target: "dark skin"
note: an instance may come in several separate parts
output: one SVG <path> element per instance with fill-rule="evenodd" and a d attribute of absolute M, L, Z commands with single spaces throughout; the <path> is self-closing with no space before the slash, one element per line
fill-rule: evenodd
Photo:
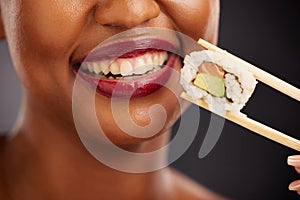
<path fill-rule="evenodd" d="M 74 74 L 70 73 L 68 62 L 72 54 L 76 59 L 85 55 L 99 43 L 112 36 L 123 31 L 138 27 L 161 27 L 182 32 L 195 40 L 202 38 L 215 44 L 217 39 L 219 12 L 219 0 L 189 0 L 185 1 L 165 0 L 94 0 L 90 1 L 76 0 L 43 0 L 39 1 L 31 0 L 22 1 L 16 0 L 0 0 L 0 39 L 7 39 L 16 72 L 23 84 L 24 92 L 20 115 L 14 128 L 4 137 L 0 137 L 0 200 L 20 199 L 24 200 L 47 199 L 57 200 L 66 199 L 177 199 L 224 199 L 171 168 L 167 168 L 149 173 L 135 174 L 121 172 L 110 168 L 104 165 L 89 154 L 78 137 L 73 121 L 71 104 L 72 88 L 74 81 Z M 149 107 L 153 104 L 158 103 L 164 106 L 168 114 L 166 124 L 157 137 L 145 140 L 141 140 L 124 134 L 116 125 L 112 116 L 110 106 L 110 100 L 100 95 L 96 95 L 96 109 L 99 123 L 106 129 L 106 133 L 114 143 L 138 152 L 146 152 L 155 150 L 167 143 L 171 127 L 180 114 L 177 110 L 178 106 L 171 93 L 166 90 L 162 89 L 152 95 L 131 102 L 130 107 L 131 118 L 139 125 L 145 125 L 149 123 Z M 299 173 L 299 156 L 289 158 L 289 164 L 295 167 Z M 294 181 L 289 188 L 300 193 L 299 181 Z M 106 105 L 107 109 L 99 111 L 99 105 Z M 178 72 L 182 65 L 178 62 L 175 67 Z"/>
<path fill-rule="evenodd" d="M 20 199 L 24 200 L 49 199 L 55 200 L 76 199 L 208 199 L 224 199 L 172 169 L 168 168 L 148 173 L 134 174 L 121 172 L 110 168 L 98 161 L 90 155 L 82 144 L 78 137 L 72 116 L 72 88 L 74 81 L 74 74 L 69 71 L 69 60 L 72 54 L 76 58 L 86 55 L 90 51 L 100 42 L 120 32 L 137 27 L 161 27 L 182 32 L 195 40 L 201 37 L 215 44 L 217 39 L 219 12 L 219 0 L 189 0 L 185 1 L 165 0 L 103 0 L 99 1 L 67 0 L 54 1 L 50 0 L 28 0 L 23 2 L 16 0 L 0 0 L 0 39 L 7 39 L 15 69 L 24 87 L 24 92 L 21 110 L 16 126 L 4 137 L 0 141 L 0 199 Z M 164 106 L 168 114 L 166 125 L 156 137 L 145 140 L 137 139 L 124 134 L 116 125 L 112 116 L 110 106 L 110 100 L 100 95 L 95 96 L 95 105 L 99 123 L 103 125 L 107 135 L 119 146 L 128 146 L 138 152 L 147 152 L 165 145 L 168 139 L 171 128 L 179 116 L 178 106 L 171 93 L 163 88 L 154 94 L 131 102 L 130 107 L 131 118 L 139 125 L 144 125 L 150 122 L 148 112 L 152 104 L 158 103 Z M 177 62 L 175 68 L 178 72 L 183 64 Z M 97 109 L 101 105 L 106 105 L 104 110 Z"/>

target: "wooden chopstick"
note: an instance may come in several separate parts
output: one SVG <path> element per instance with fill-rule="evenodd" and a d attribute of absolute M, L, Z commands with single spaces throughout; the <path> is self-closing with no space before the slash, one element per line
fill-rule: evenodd
<path fill-rule="evenodd" d="M 207 49 L 210 50 L 225 54 L 225 55 L 230 57 L 234 60 L 242 64 L 240 66 L 244 66 L 247 70 L 253 74 L 256 79 L 277 90 L 286 95 L 299 101 L 300 101 L 300 91 L 299 89 L 280 79 L 270 74 L 265 71 L 260 69 L 249 63 L 237 57 L 218 47 L 202 39 L 198 39 L 198 43 Z"/>
<path fill-rule="evenodd" d="M 285 134 L 256 121 L 247 117 L 248 116 L 242 115 L 238 115 L 230 112 L 226 112 L 225 116 L 221 116 L 229 120 L 246 128 L 260 135 L 272 140 L 285 146 L 291 148 L 295 150 L 300 151 L 300 141 Z M 193 99 L 188 95 L 184 92 L 181 95 L 182 98 L 203 108 L 207 110 L 212 112 L 204 101 L 200 99 L 195 100 Z"/>
<path fill-rule="evenodd" d="M 241 59 L 214 45 L 202 39 L 199 39 L 198 43 L 207 49 L 213 51 L 221 53 L 239 63 L 249 71 L 253 74 L 256 79 L 285 94 L 299 101 L 300 101 L 300 90 L 297 88 L 268 73 Z M 300 141 L 294 138 L 276 130 L 265 125 L 250 118 L 245 115 L 239 115 L 228 111 L 223 117 L 252 131 L 258 134 L 274 141 L 290 148 L 300 151 Z M 194 100 L 184 92 L 181 95 L 182 98 L 195 104 L 207 110 L 212 112 L 204 101 L 200 99 Z"/>

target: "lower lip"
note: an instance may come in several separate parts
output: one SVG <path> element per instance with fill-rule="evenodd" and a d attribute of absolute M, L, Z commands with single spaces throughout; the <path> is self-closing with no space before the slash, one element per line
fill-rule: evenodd
<path fill-rule="evenodd" d="M 135 98 L 144 97 L 153 93 L 160 89 L 167 82 L 171 75 L 174 65 L 176 58 L 175 54 L 171 54 L 168 59 L 166 66 L 159 70 L 151 74 L 144 76 L 140 78 L 136 78 L 133 80 L 121 80 L 96 78 L 89 75 L 85 73 L 80 70 L 79 69 L 77 73 L 94 88 L 96 87 L 96 91 L 100 94 L 109 98 Z"/>

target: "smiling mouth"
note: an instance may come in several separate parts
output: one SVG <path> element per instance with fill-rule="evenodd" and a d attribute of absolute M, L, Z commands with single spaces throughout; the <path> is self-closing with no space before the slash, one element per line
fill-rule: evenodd
<path fill-rule="evenodd" d="M 103 60 L 96 62 L 82 62 L 80 69 L 84 74 L 85 73 L 95 78 L 103 79 L 118 80 L 134 80 L 153 73 L 165 67 L 169 56 L 167 52 L 159 50 L 150 49 L 148 50 L 142 50 L 131 52 L 120 57 L 112 61 L 108 60 Z"/>
<path fill-rule="evenodd" d="M 135 98 L 147 96 L 155 92 L 165 85 L 171 75 L 172 70 L 177 56 L 170 51 L 157 48 L 157 44 L 149 48 L 141 48 L 141 46 L 137 45 L 135 40 L 134 45 L 140 47 L 136 50 L 134 46 L 132 48 L 132 42 L 127 42 L 120 44 L 109 46 L 111 48 L 102 49 L 95 52 L 91 52 L 91 56 L 86 57 L 83 62 L 78 62 L 73 65 L 73 71 L 91 86 L 96 89 L 97 93 L 110 98 Z M 113 55 L 109 49 L 116 49 L 117 45 L 121 50 L 123 46 L 129 46 L 129 53 L 127 49 L 124 54 L 120 53 Z M 165 44 L 163 49 L 174 49 L 172 45 L 164 41 L 162 42 L 158 40 L 152 40 L 153 44 L 161 43 Z M 99 55 L 100 52 L 105 53 L 105 55 Z M 139 41 L 140 43 L 144 43 L 146 41 Z M 168 47 L 166 48 L 166 43 Z"/>

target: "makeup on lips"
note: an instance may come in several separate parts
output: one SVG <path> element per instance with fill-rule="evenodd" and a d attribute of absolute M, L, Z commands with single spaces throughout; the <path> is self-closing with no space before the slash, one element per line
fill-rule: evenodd
<path fill-rule="evenodd" d="M 159 90 L 169 79 L 177 56 L 171 52 L 176 52 L 175 45 L 163 39 L 153 38 L 145 38 L 141 39 L 134 39 L 97 47 L 85 58 L 83 62 L 77 62 L 77 64 L 73 65 L 74 72 L 79 75 L 83 80 L 88 82 L 100 94 L 110 98 L 135 98 L 147 96 Z"/>

